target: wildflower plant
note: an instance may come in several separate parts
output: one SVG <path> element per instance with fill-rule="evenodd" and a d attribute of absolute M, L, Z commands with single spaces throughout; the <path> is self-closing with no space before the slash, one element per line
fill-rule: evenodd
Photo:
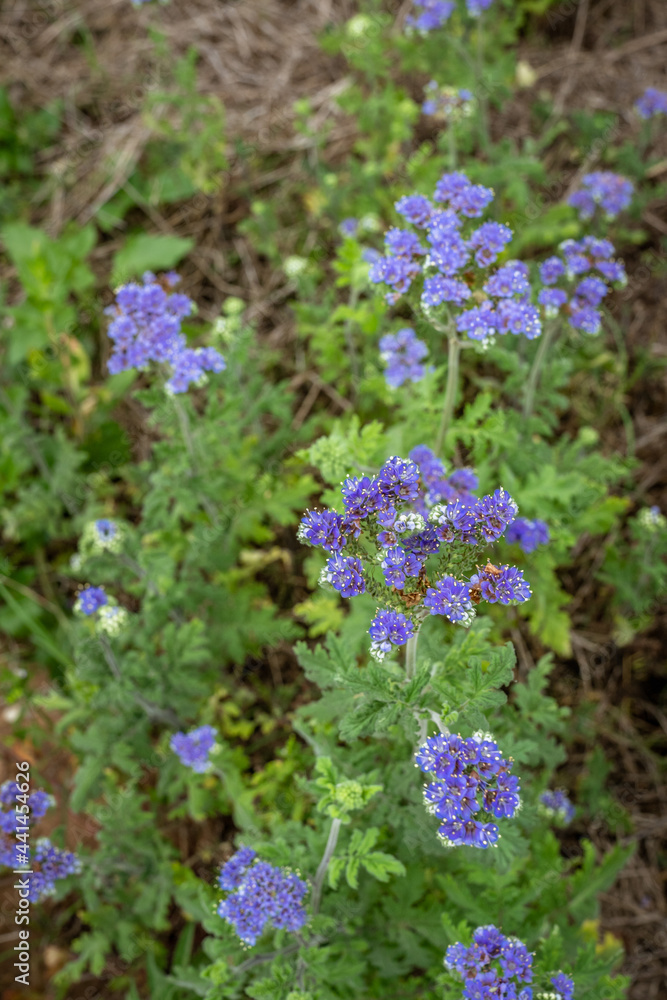
<path fill-rule="evenodd" d="M 6 781 L 0 787 L 0 864 L 19 872 L 25 870 L 27 883 L 27 898 L 32 904 L 56 893 L 56 883 L 70 875 L 80 873 L 82 866 L 80 859 L 73 853 L 59 848 L 45 837 L 32 840 L 32 826 L 41 820 L 47 812 L 55 803 L 54 797 L 40 789 L 24 794 L 16 781 Z"/>
<path fill-rule="evenodd" d="M 624 264 L 614 257 L 614 247 L 609 239 L 586 236 L 579 240 L 567 239 L 560 244 L 558 253 L 549 257 L 538 266 L 542 287 L 537 297 L 545 318 L 545 333 L 540 343 L 527 381 L 524 399 L 524 417 L 530 416 L 541 369 L 545 363 L 547 352 L 560 327 L 566 325 L 574 331 L 590 336 L 598 335 L 602 327 L 602 303 L 614 286 L 621 288 L 628 282 Z"/>
<path fill-rule="evenodd" d="M 634 190 L 632 182 L 622 176 L 609 171 L 596 171 L 583 176 L 580 187 L 571 194 L 568 199 L 568 204 L 576 209 L 581 219 L 587 221 L 593 218 L 599 208 L 602 212 L 605 219 L 613 219 L 630 205 Z"/>
<path fill-rule="evenodd" d="M 636 102 L 634 106 L 638 114 L 642 119 L 647 120 L 658 115 L 667 115 L 667 92 L 658 89 L 653 87 L 648 87 Z"/>
<path fill-rule="evenodd" d="M 504 404 L 491 353 L 470 381 L 451 456 L 480 470 L 446 464 L 439 458 L 453 414 L 460 350 L 502 345 L 511 377 L 524 380 L 531 340 L 541 355 L 553 323 L 593 335 L 611 284 L 624 278 L 610 243 L 590 237 L 562 244 L 539 271 L 517 260 L 507 219 L 491 216 L 500 203 L 519 215 L 534 194 L 500 143 L 470 167 L 500 187 L 503 200 L 456 168 L 456 149 L 430 198 L 393 189 L 398 156 L 415 191 L 431 186 L 448 161 L 413 141 L 419 107 L 391 77 L 390 15 L 358 13 L 341 33 L 365 75 L 363 92 L 339 94 L 341 107 L 361 124 L 354 156 L 340 173 L 309 154 L 321 183 L 305 195 L 312 235 L 320 224 L 325 243 L 339 217 L 335 288 L 311 238 L 282 245 L 279 215 L 267 201 L 241 231 L 284 274 L 299 324 L 299 373 L 276 384 L 276 359 L 243 321 L 244 301 L 227 302 L 205 348 L 189 347 L 194 302 L 178 292 L 175 272 L 123 284 L 110 311 L 111 373 L 141 373 L 130 390 L 128 377 L 110 380 L 113 404 L 128 390 L 146 414 L 151 452 L 137 461 L 132 444 L 77 491 L 66 531 L 82 533 L 71 573 L 82 585 L 70 617 L 71 586 L 59 605 L 43 597 L 29 619 L 31 581 L 24 576 L 5 614 L 22 646 L 28 624 L 40 656 L 63 669 L 38 706 L 58 713 L 70 757 L 79 760 L 69 806 L 90 820 L 96 844 L 77 873 L 83 899 L 74 962 L 57 978 L 63 991 L 110 956 L 156 1000 L 184 991 L 208 1000 L 359 1000 L 409 993 L 476 1000 L 572 1000 L 578 990 L 621 1000 L 626 980 L 611 975 L 619 954 L 587 940 L 582 928 L 597 915 L 595 897 L 612 884 L 632 848 L 618 845 L 603 857 L 583 838 L 575 857 L 566 856 L 552 826 L 567 809 L 558 792 L 544 793 L 564 759 L 570 712 L 548 692 L 550 656 L 520 669 L 504 631 L 533 606 L 550 623 L 569 596 L 559 585 L 551 552 L 573 548 L 579 533 L 614 535 L 620 498 L 605 496 L 611 466 L 578 438 L 556 442 Z M 508 75 L 492 57 L 487 78 L 481 21 L 492 0 L 417 0 L 409 14 L 412 33 L 396 42 L 419 79 L 428 80 L 442 62 L 442 47 L 421 36 L 462 14 L 441 37 L 453 50 L 475 43 L 457 87 L 428 84 L 426 112 L 459 137 L 462 156 L 477 150 L 468 122 L 482 123 L 490 88 Z M 50 891 L 78 862 L 46 841 L 35 844 L 34 898 Z M 661 550 L 665 520 L 654 512 L 628 522 L 634 545 Z M 358 242 L 395 197 L 400 224 L 387 232 L 383 254 Z M 520 547 L 536 592 L 504 553 L 506 543 Z M 11 789 L 0 789 L 2 837 L 11 831 Z M 95 433 L 90 453 L 66 452 L 72 468 L 94 468 Z M 599 185 L 586 196 L 613 210 L 623 192 L 613 187 L 597 200 Z M 303 468 L 308 462 L 333 489 L 312 509 L 320 484 Z M 540 521 L 517 517 L 523 489 Z M 503 40 L 519 29 L 496 5 Z M 449 359 L 443 401 L 438 380 L 445 340 Z M 33 819 L 47 808 L 43 792 L 29 795 Z M 187 917 L 172 949 L 173 915 Z M 315 550 L 304 554 L 293 542 L 300 517 L 299 537 Z M 310 114 L 305 100 L 297 115 L 306 133 Z M 369 276 L 385 295 L 368 296 Z M 57 620 L 56 642 L 43 625 Z M 377 376 L 379 353 L 389 388 Z M 347 282 L 347 304 L 336 300 Z"/>
<path fill-rule="evenodd" d="M 192 730 L 188 733 L 179 732 L 172 736 L 170 742 L 171 749 L 177 754 L 182 763 L 197 773 L 205 773 L 210 767 L 209 754 L 214 747 L 217 733 L 212 726 L 206 725 Z"/>
<path fill-rule="evenodd" d="M 89 617 L 93 615 L 103 607 L 108 604 L 108 597 L 103 587 L 89 586 L 81 590 L 77 598 L 75 609 L 83 615 Z"/>
<path fill-rule="evenodd" d="M 400 330 L 395 334 L 387 334 L 382 337 L 379 344 L 380 350 L 380 357 L 386 366 L 385 377 L 388 386 L 396 388 L 409 381 L 416 382 L 423 378 L 426 372 L 426 366 L 422 363 L 428 355 L 428 346 L 416 337 L 415 332 L 412 328 L 405 328 Z"/>
<path fill-rule="evenodd" d="M 420 33 L 426 33 L 444 26 L 458 7 L 457 3 L 452 0 L 413 0 L 413 12 L 408 15 L 406 22 L 407 27 Z M 461 4 L 461 8 L 471 17 L 476 18 L 491 6 L 494 0 L 465 0 L 465 5 Z"/>
<path fill-rule="evenodd" d="M 465 845 L 485 849 L 498 843 L 499 829 L 494 819 L 512 818 L 520 807 L 520 779 L 511 774 L 512 761 L 503 757 L 497 744 L 490 735 L 479 732 L 469 739 L 442 733 L 430 738 L 418 751 L 415 758 L 418 767 L 430 777 L 437 779 L 424 787 L 424 797 L 428 810 L 442 821 L 437 833 L 446 846 L 453 847 Z"/>
<path fill-rule="evenodd" d="M 472 944 L 468 947 L 458 941 L 447 949 L 444 964 L 450 974 L 463 980 L 462 1000 L 494 1000 L 498 998 L 510 998 L 514 1000 L 575 1000 L 575 985 L 572 979 L 561 970 L 554 974 L 545 969 L 547 958 L 535 962 L 535 954 L 530 952 L 524 943 L 515 937 L 505 935 L 499 928 L 492 924 L 475 928 L 472 937 Z"/>
<path fill-rule="evenodd" d="M 553 819 L 558 823 L 564 826 L 572 822 L 575 814 L 575 809 L 567 795 L 562 789 L 546 790 L 540 797 L 538 808 L 541 814 Z"/>
<path fill-rule="evenodd" d="M 297 874 L 261 861 L 252 849 L 242 847 L 221 869 L 218 881 L 220 888 L 230 893 L 219 903 L 217 914 L 233 927 L 243 943 L 254 946 L 268 924 L 275 928 L 294 932 L 300 930 L 306 922 L 307 915 L 303 905 L 303 899 L 309 887 Z"/>
<path fill-rule="evenodd" d="M 540 545 L 548 544 L 550 536 L 549 529 L 546 523 L 539 519 L 516 518 L 507 530 L 505 537 L 506 542 L 518 544 L 525 554 L 530 554 Z"/>
<path fill-rule="evenodd" d="M 455 171 L 442 175 L 435 188 L 432 200 L 420 194 L 406 195 L 395 203 L 396 211 L 412 229 L 393 227 L 385 234 L 385 255 L 372 265 L 369 274 L 372 283 L 389 286 L 384 298 L 393 305 L 418 282 L 420 289 L 417 307 L 429 325 L 438 333 L 446 335 L 448 346 L 448 377 L 435 451 L 439 452 L 445 439 L 455 402 L 460 352 L 463 346 L 474 344 L 487 348 L 498 336 L 521 335 L 531 340 L 541 336 L 542 322 L 539 307 L 533 302 L 528 266 L 518 260 L 498 261 L 505 254 L 513 236 L 510 227 L 495 221 L 477 222 L 494 199 L 493 190 L 470 180 L 465 173 Z"/>
<path fill-rule="evenodd" d="M 494 924 L 475 929 L 471 946 L 467 948 L 459 942 L 448 947 L 443 963 L 450 972 L 459 974 L 464 981 L 463 997 L 467 1000 L 486 1000 L 491 997 L 511 996 L 519 1000 L 532 1000 L 532 989 L 529 985 L 533 980 L 533 957 L 521 940 L 506 937 Z"/>
<path fill-rule="evenodd" d="M 330 554 L 320 580 L 349 598 L 369 592 L 381 605 L 370 625 L 371 654 L 381 660 L 396 646 L 403 646 L 416 635 L 426 615 L 441 615 L 453 623 L 470 626 L 480 602 L 520 603 L 530 598 L 530 589 L 521 571 L 508 565 L 496 566 L 485 557 L 484 548 L 501 537 L 516 515 L 518 507 L 502 488 L 479 499 L 467 490 L 476 483 L 464 471 L 446 478 L 443 464 L 423 445 L 411 453 L 418 461 L 391 457 L 374 477 L 349 477 L 341 486 L 343 514 L 330 510 L 307 512 L 301 522 L 300 538 Z"/>
<path fill-rule="evenodd" d="M 194 303 L 186 295 L 172 291 L 180 279 L 176 272 L 170 272 L 159 279 L 149 271 L 143 275 L 142 284 L 131 282 L 122 286 L 116 294 L 115 304 L 105 311 L 112 318 L 107 333 L 114 346 L 108 363 L 109 371 L 115 373 L 132 369 L 143 370 L 152 364 L 161 366 L 169 375 L 164 387 L 169 394 L 185 393 L 192 384 L 203 384 L 207 372 L 220 372 L 226 367 L 224 359 L 214 347 L 190 349 L 181 328 L 182 320 L 193 312 Z"/>

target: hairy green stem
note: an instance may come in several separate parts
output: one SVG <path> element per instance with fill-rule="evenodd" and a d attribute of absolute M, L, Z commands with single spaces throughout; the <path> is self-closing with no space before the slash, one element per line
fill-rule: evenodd
<path fill-rule="evenodd" d="M 454 334 L 449 336 L 447 381 L 443 406 L 439 428 L 434 450 L 436 456 L 440 454 L 445 444 L 454 409 L 457 389 L 461 343 Z"/>
<path fill-rule="evenodd" d="M 547 326 L 540 339 L 537 352 L 528 378 L 524 400 L 523 414 L 526 421 L 531 416 L 533 409 L 535 395 L 542 367 L 543 367 L 550 344 L 554 341 L 557 328 L 557 322 L 551 322 Z"/>
<path fill-rule="evenodd" d="M 416 672 L 417 652 L 417 648 L 419 628 L 415 633 L 409 637 L 406 646 L 406 656 L 405 660 L 406 674 L 406 678 L 409 680 L 413 678 Z"/>
<path fill-rule="evenodd" d="M 312 892 L 312 909 L 313 915 L 317 914 L 319 910 L 324 879 L 331 859 L 334 853 L 338 838 L 342 821 L 338 818 L 333 818 L 327 842 L 323 856 L 317 870 Z"/>

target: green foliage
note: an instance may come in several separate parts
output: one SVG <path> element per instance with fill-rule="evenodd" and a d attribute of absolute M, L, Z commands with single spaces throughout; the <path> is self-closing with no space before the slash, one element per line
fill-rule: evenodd
<path fill-rule="evenodd" d="M 529 555 L 499 540 L 492 558 L 522 567 L 532 586 L 532 600 L 513 610 L 497 605 L 466 630 L 430 616 L 420 630 L 415 669 L 408 676 L 402 653 L 369 663 L 367 629 L 377 603 L 367 594 L 350 604 L 314 590 L 324 553 L 303 554 L 293 536 L 303 510 L 328 505 L 342 511 L 339 484 L 348 475 L 373 474 L 388 457 L 434 441 L 448 376 L 444 332 L 425 319 L 414 291 L 393 308 L 369 281 L 365 251 L 382 247 L 382 231 L 400 222 L 393 203 L 409 191 L 429 192 L 443 171 L 459 168 L 496 191 L 490 215 L 515 229 L 512 256 L 549 255 L 560 241 L 586 232 L 573 210 L 557 201 L 545 154 L 563 142 L 575 166 L 597 151 L 602 164 L 642 182 L 649 162 L 634 144 L 614 145 L 615 114 L 581 111 L 559 120 L 545 99 L 534 107 L 534 135 L 491 143 L 488 110 L 502 107 L 519 77 L 515 47 L 536 16 L 549 16 L 553 0 L 498 1 L 480 23 L 456 11 L 444 33 L 400 34 L 383 5 L 371 0 L 345 24 L 326 28 L 321 46 L 349 66 L 335 109 L 355 132 L 350 152 L 327 157 L 330 129 L 310 95 L 295 102 L 296 166 L 277 194 L 254 174 L 286 176 L 281 162 L 238 140 L 234 154 L 249 212 L 236 230 L 278 274 L 296 319 L 295 346 L 279 355 L 267 349 L 264 322 L 255 329 L 243 322 L 244 301 L 229 299 L 211 332 L 195 320 L 183 325 L 189 345 L 219 341 L 228 369 L 184 396 L 168 397 L 158 377 L 125 373 L 102 380 L 101 297 L 90 262 L 100 234 L 125 229 L 111 256 L 110 285 L 176 266 L 195 247 L 192 238 L 143 231 L 140 214 L 222 188 L 228 165 L 224 108 L 199 90 L 197 50 L 174 60 L 164 37 L 152 31 L 154 75 L 143 95 L 142 116 L 151 138 L 127 180 L 83 228 L 71 222 L 55 237 L 23 220 L 16 199 L 36 192 L 35 156 L 60 133 L 61 107 L 20 115 L 0 89 L 0 235 L 11 274 L 0 303 L 3 376 L 0 382 L 0 514 L 4 545 L 0 576 L 0 625 L 10 641 L 11 663 L 0 670 L 0 687 L 9 706 L 18 706 L 17 734 L 40 740 L 39 713 L 52 715 L 59 747 L 75 762 L 68 805 L 85 864 L 77 881 L 75 958 L 55 978 L 65 993 L 85 975 L 105 976 L 110 988 L 140 1000 L 338 1000 L 461 997 L 461 982 L 442 970 L 444 950 L 492 921 L 535 951 L 537 978 L 564 967 L 575 978 L 577 1000 L 622 1000 L 626 987 L 615 942 L 597 942 L 598 897 L 612 885 L 632 851 L 618 843 L 603 855 L 580 833 L 560 839 L 537 807 L 576 730 L 590 747 L 577 782 L 577 807 L 620 837 L 630 832 L 630 818 L 609 789 L 610 770 L 589 717 L 559 705 L 549 686 L 555 656 L 571 656 L 571 577 L 589 550 L 619 645 L 650 623 L 667 584 L 665 529 L 657 515 L 628 514 L 628 479 L 636 467 L 631 419 L 624 402 L 632 380 L 622 331 L 609 322 L 614 341 L 559 332 L 540 377 L 533 415 L 522 415 L 526 384 L 540 344 L 509 337 L 464 351 L 453 423 L 445 443 L 447 469 L 474 464 L 484 493 L 501 485 L 518 501 L 521 516 L 546 520 L 552 540 Z M 426 811 L 413 753 L 429 734 L 491 732 L 520 775 L 522 808 L 493 850 L 447 849 L 437 840 L 438 819 Z M 270 931 L 248 957 L 231 927 L 217 916 L 217 868 L 241 842 L 309 881 L 308 920 L 300 933 Z M 428 345 L 430 370 L 420 382 L 390 390 L 378 354 L 379 337 L 410 324 Z M 420 115 L 421 86 L 429 79 L 476 91 L 472 116 L 449 126 Z M 79 587 L 104 584 L 113 604 L 128 612 L 124 629 L 109 637 L 90 619 L 68 614 Z M 219 735 L 206 773 L 185 769 L 169 746 L 174 731 L 211 724 Z M 641 247 L 647 238 L 637 221 L 655 191 L 643 186 L 620 239 Z M 104 516 L 123 526 L 116 552 L 95 546 L 91 524 Z M 617 419 L 625 423 L 628 454 L 605 453 L 599 431 Z M 529 630 L 537 664 L 519 674 L 510 635 Z M 306 423 L 294 419 L 296 394 L 311 376 L 316 402 Z M 355 238 L 336 233 L 340 218 L 360 219 Z M 141 427 L 134 442 L 120 424 Z"/>
<path fill-rule="evenodd" d="M 194 244 L 192 240 L 171 236 L 156 236 L 145 233 L 137 233 L 126 240 L 123 247 L 115 254 L 111 279 L 112 285 L 117 286 L 146 271 L 170 271 L 192 248 Z"/>

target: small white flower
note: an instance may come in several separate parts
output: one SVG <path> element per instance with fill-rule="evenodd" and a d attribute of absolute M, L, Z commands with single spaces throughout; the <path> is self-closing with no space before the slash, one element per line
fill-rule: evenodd
<path fill-rule="evenodd" d="M 306 271 L 308 264 L 307 259 L 295 255 L 287 257 L 283 264 L 283 269 L 286 275 L 290 278 L 295 278 Z"/>
<path fill-rule="evenodd" d="M 656 505 L 649 508 L 643 508 L 636 517 L 640 525 L 651 532 L 664 529 L 667 524 L 667 520 Z"/>
<path fill-rule="evenodd" d="M 124 629 L 129 617 L 128 613 L 124 608 L 114 605 L 106 605 L 99 609 L 96 622 L 96 627 L 98 631 L 109 636 L 113 636 L 117 635 Z"/>
<path fill-rule="evenodd" d="M 361 14 L 357 14 L 348 21 L 346 25 L 346 34 L 351 38 L 361 38 L 366 34 L 372 26 L 372 19 L 367 15 Z"/>

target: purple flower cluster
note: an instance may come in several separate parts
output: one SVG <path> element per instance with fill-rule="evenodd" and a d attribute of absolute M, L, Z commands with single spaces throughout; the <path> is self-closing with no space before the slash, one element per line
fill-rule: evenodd
<path fill-rule="evenodd" d="M 471 111 L 473 99 L 473 94 L 468 90 L 442 86 L 432 79 L 424 88 L 426 99 L 422 105 L 422 113 L 448 121 L 455 121 L 467 116 Z"/>
<path fill-rule="evenodd" d="M 92 615 L 108 603 L 108 598 L 103 587 L 90 586 L 85 588 L 79 593 L 75 606 L 76 610 L 87 616 Z"/>
<path fill-rule="evenodd" d="M 459 500 L 445 504 L 438 503 L 430 510 L 428 518 L 439 541 L 448 543 L 456 540 L 471 545 L 495 541 L 502 536 L 517 514 L 518 508 L 515 501 L 500 487 L 492 495 L 466 500 Z"/>
<path fill-rule="evenodd" d="M 409 458 L 418 465 L 424 500 L 420 503 L 421 498 L 414 504 L 423 515 L 427 516 L 429 508 L 439 503 L 460 500 L 466 503 L 471 503 L 477 499 L 474 492 L 478 487 L 478 478 L 473 469 L 465 467 L 455 470 L 447 477 L 444 465 L 426 445 L 416 446 L 409 454 Z"/>
<path fill-rule="evenodd" d="M 242 941 L 249 945 L 254 945 L 268 924 L 277 929 L 297 931 L 305 924 L 307 917 L 302 901 L 307 891 L 307 884 L 295 874 L 256 859 L 256 853 L 250 848 L 241 848 L 233 858 L 222 867 L 219 878 L 220 888 L 233 893 L 219 903 L 217 913 L 231 925 Z"/>
<path fill-rule="evenodd" d="M 531 520 L 523 518 L 516 518 L 506 532 L 505 539 L 508 543 L 518 543 L 525 554 L 532 553 L 539 545 L 548 544 L 550 536 L 547 524 L 539 519 Z"/>
<path fill-rule="evenodd" d="M 581 241 L 567 240 L 560 244 L 560 255 L 547 258 L 540 266 L 540 277 L 545 286 L 539 293 L 538 300 L 543 307 L 546 316 L 552 318 L 563 312 L 566 316 L 571 327 L 591 335 L 598 333 L 601 326 L 600 304 L 609 291 L 608 283 L 626 284 L 627 279 L 625 269 L 621 262 L 613 259 L 614 247 L 609 240 L 586 236 Z"/>
<path fill-rule="evenodd" d="M 568 204 L 576 209 L 581 220 L 588 220 L 592 218 L 598 206 L 601 207 L 606 217 L 610 219 L 615 217 L 629 205 L 632 199 L 634 186 L 628 179 L 609 171 L 596 171 L 585 175 L 582 179 L 581 187 L 570 195 L 568 199 Z"/>
<path fill-rule="evenodd" d="M 365 584 L 362 564 L 359 558 L 353 557 L 347 557 L 336 554 L 329 559 L 323 575 L 323 582 L 329 582 L 343 597 L 348 598 L 365 593 Z"/>
<path fill-rule="evenodd" d="M 660 114 L 667 114 L 667 92 L 661 91 L 656 88 L 649 87 L 635 104 L 635 109 L 642 118 L 646 120 Z"/>
<path fill-rule="evenodd" d="M 118 533 L 118 527 L 114 521 L 107 519 L 99 519 L 94 522 L 94 528 L 96 535 L 98 541 L 103 545 L 113 541 Z"/>
<path fill-rule="evenodd" d="M 172 272 L 159 281 L 151 272 L 145 272 L 142 285 L 132 282 L 124 285 L 117 291 L 115 304 L 104 311 L 113 319 L 107 332 L 114 345 L 108 365 L 109 371 L 114 373 L 135 368 L 142 369 L 152 362 L 169 366 L 170 377 L 166 384 L 167 392 L 184 393 L 192 383 L 200 383 L 209 371 L 218 372 L 225 369 L 224 358 L 213 348 L 192 349 L 187 347 L 186 339 L 181 330 L 181 320 L 192 312 L 193 303 L 187 296 L 170 291 L 180 278 Z"/>
<path fill-rule="evenodd" d="M 14 781 L 5 781 L 0 788 L 0 805 L 11 808 L 9 814 L 0 809 L 0 829 L 7 830 L 7 815 L 13 820 L 15 806 L 21 793 L 18 784 Z M 43 790 L 38 789 L 28 795 L 29 818 L 31 822 L 41 819 L 54 803 L 53 797 Z"/>
<path fill-rule="evenodd" d="M 533 994 L 531 987 L 526 985 L 533 980 L 532 961 L 533 957 L 524 944 L 516 938 L 506 937 L 494 924 L 476 928 L 473 934 L 473 943 L 467 948 L 460 942 L 450 946 L 446 953 L 444 963 L 448 970 L 460 974 L 464 982 L 463 998 L 469 1000 L 532 1000 Z"/>
<path fill-rule="evenodd" d="M 416 763 L 423 772 L 430 774 L 437 780 L 425 787 L 424 796 L 429 811 L 442 821 L 437 833 L 447 846 L 470 846 L 485 849 L 497 843 L 499 836 L 497 823 L 490 821 L 492 815 L 496 819 L 513 817 L 520 806 L 519 779 L 511 774 L 512 761 L 504 759 L 497 744 L 487 735 L 479 733 L 467 740 L 458 735 L 439 734 L 428 739 L 415 755 Z M 482 819 L 473 817 L 481 812 Z"/>
<path fill-rule="evenodd" d="M 0 809 L 0 865 L 5 865 L 13 869 L 28 868 L 32 870 L 25 875 L 29 882 L 27 899 L 32 903 L 54 893 L 56 881 L 80 870 L 80 862 L 73 853 L 56 848 L 47 838 L 40 838 L 31 852 L 24 838 L 18 839 L 17 834 L 25 831 L 42 818 L 54 803 L 53 797 L 40 788 L 24 797 L 15 781 L 6 781 L 0 788 L 0 803 L 4 808 Z M 25 803 L 29 811 L 21 812 Z"/>
<path fill-rule="evenodd" d="M 197 773 L 203 773 L 207 771 L 210 765 L 208 756 L 215 743 L 217 732 L 212 726 L 205 725 L 192 730 L 188 733 L 178 732 L 171 737 L 170 744 L 171 749 L 177 754 L 182 763 Z"/>
<path fill-rule="evenodd" d="M 471 624 L 475 614 L 468 585 L 450 576 L 446 576 L 437 582 L 434 588 L 429 588 L 426 592 L 424 604 L 429 610 L 431 614 L 444 616 L 454 623 L 460 623 L 466 626 Z"/>
<path fill-rule="evenodd" d="M 0 864 L 16 868 L 29 862 L 29 852 L 23 840 L 19 841 L 16 836 L 17 832 L 24 831 L 43 817 L 54 802 L 53 797 L 43 790 L 38 789 L 24 796 L 15 781 L 6 781 L 0 787 L 0 805 L 5 808 L 0 809 Z M 28 806 L 28 812 L 23 812 L 24 804 Z"/>
<path fill-rule="evenodd" d="M 479 218 L 494 197 L 492 189 L 471 182 L 462 172 L 445 173 L 436 184 L 433 201 L 445 207 L 439 207 L 424 196 L 415 194 L 403 197 L 395 205 L 397 211 L 409 223 L 425 233 L 425 243 L 411 230 L 396 228 L 389 230 L 385 238 L 386 254 L 373 264 L 369 272 L 370 282 L 387 284 L 390 288 L 385 297 L 392 304 L 409 289 L 414 279 L 423 275 L 421 306 L 426 313 L 440 306 L 456 307 L 456 330 L 476 341 L 487 342 L 495 335 L 521 334 L 532 340 L 541 334 L 540 312 L 530 301 L 530 286 L 527 266 L 519 261 L 509 261 L 490 274 L 480 274 L 495 264 L 511 240 L 513 231 L 499 222 L 484 222 L 465 236 L 462 231 L 466 220 Z M 471 298 L 478 304 L 463 308 Z"/>
<path fill-rule="evenodd" d="M 408 15 L 406 22 L 407 26 L 425 33 L 443 26 L 449 19 L 456 7 L 456 3 L 451 0 L 414 0 L 416 15 Z M 478 17 L 482 12 L 490 7 L 493 0 L 466 0 L 466 10 L 471 17 Z"/>
<path fill-rule="evenodd" d="M 547 790 L 540 796 L 539 805 L 540 812 L 549 817 L 554 818 L 561 823 L 565 824 L 569 824 L 575 816 L 575 809 L 565 792 L 561 789 L 555 790 Z"/>
<path fill-rule="evenodd" d="M 380 339 L 380 356 L 386 366 L 385 378 L 387 385 L 393 388 L 397 388 L 407 381 L 416 382 L 423 378 L 426 370 L 421 362 L 428 354 L 427 345 L 416 337 L 414 329 L 410 328 L 403 328 L 395 334 L 387 334 Z"/>
<path fill-rule="evenodd" d="M 528 600 L 531 591 L 520 570 L 507 565 L 498 567 L 488 563 L 465 581 L 448 574 L 447 567 L 452 558 L 456 558 L 458 575 L 475 567 L 474 547 L 498 540 L 517 516 L 517 505 L 502 488 L 480 499 L 472 491 L 478 487 L 477 478 L 472 469 L 455 470 L 447 477 L 444 465 L 427 446 L 414 447 L 408 461 L 395 456 L 386 461 L 375 477 L 350 477 L 341 484 L 343 514 L 333 510 L 306 511 L 299 529 L 299 538 L 331 554 L 321 576 L 321 582 L 330 584 L 347 598 L 368 592 L 382 601 L 370 625 L 371 655 L 380 660 L 395 646 L 405 645 L 428 611 L 465 626 L 469 625 L 481 600 L 506 604 Z M 426 565 L 431 556 L 435 581 L 430 584 Z"/>
<path fill-rule="evenodd" d="M 352 238 L 356 236 L 359 228 L 359 220 L 354 217 L 347 217 L 339 224 L 338 229 L 340 233 L 343 237 L 348 237 Z"/>
<path fill-rule="evenodd" d="M 558 974 L 550 979 L 551 985 L 553 985 L 557 992 L 557 1000 L 573 1000 L 574 996 L 574 983 L 572 979 L 560 971 Z"/>
<path fill-rule="evenodd" d="M 428 32 L 443 26 L 450 17 L 456 6 L 452 0 L 414 0 L 415 15 L 409 14 L 406 19 L 406 25 L 422 32 Z"/>
<path fill-rule="evenodd" d="M 37 842 L 30 863 L 33 872 L 26 875 L 29 881 L 28 892 L 28 899 L 33 903 L 55 893 L 55 882 L 72 874 L 77 874 L 81 869 L 81 863 L 74 853 L 61 849 L 52 844 L 48 838 L 40 838 Z"/>
<path fill-rule="evenodd" d="M 528 582 L 524 579 L 522 571 L 514 567 L 507 565 L 497 567 L 489 563 L 481 571 L 470 578 L 470 592 L 472 600 L 476 602 L 483 599 L 490 603 L 499 603 L 506 605 L 513 603 L 523 603 L 531 597 L 531 591 Z"/>
<path fill-rule="evenodd" d="M 375 659 L 382 660 L 393 646 L 401 646 L 406 644 L 408 640 L 414 633 L 414 624 L 403 613 L 388 609 L 384 609 L 377 612 L 371 623 L 369 631 L 372 640 L 371 649 L 371 654 Z"/>
<path fill-rule="evenodd" d="M 243 879 L 246 870 L 256 857 L 256 852 L 251 848 L 245 846 L 240 848 L 231 859 L 222 866 L 218 879 L 218 883 L 221 888 L 226 891 L 232 891 L 239 887 Z"/>

